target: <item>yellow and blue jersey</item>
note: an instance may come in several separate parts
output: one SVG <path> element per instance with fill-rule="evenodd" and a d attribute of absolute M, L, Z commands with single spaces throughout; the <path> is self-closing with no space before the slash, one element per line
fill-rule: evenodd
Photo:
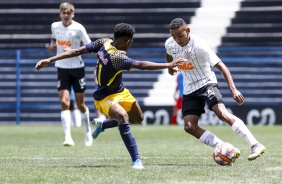
<path fill-rule="evenodd" d="M 126 70 L 129 71 L 136 60 L 134 60 L 126 56 L 126 52 L 118 49 L 110 44 L 114 41 L 106 37 L 95 41 L 86 45 L 85 46 L 89 53 L 97 53 L 97 59 L 96 74 L 98 85 L 97 90 L 93 94 L 94 100 L 101 100 L 110 95 L 123 91 L 124 85 L 122 82 L 122 72 Z"/>

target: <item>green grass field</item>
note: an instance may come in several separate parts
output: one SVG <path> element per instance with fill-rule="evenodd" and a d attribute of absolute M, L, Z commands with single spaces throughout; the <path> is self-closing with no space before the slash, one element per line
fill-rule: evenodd
<path fill-rule="evenodd" d="M 139 184 L 162 184 L 207 183 L 211 184 L 236 183 L 250 183 L 254 184 L 265 183 L 271 184 L 277 183 L 281 183 L 282 169 L 282 146 L 281 148 L 282 126 L 267 127 L 255 126 L 249 128 L 253 133 L 267 148 L 267 152 L 261 157 L 254 161 L 248 161 L 247 157 L 250 152 L 250 149 L 247 143 L 227 126 L 215 126 L 203 127 L 210 130 L 223 140 L 231 143 L 241 150 L 241 156 L 232 167 L 228 166 L 220 166 L 215 163 L 212 158 L 212 148 L 203 144 L 198 140 L 184 132 L 182 126 L 145 126 L 133 125 L 131 129 L 134 134 L 137 141 L 145 169 L 143 170 L 133 170 L 131 167 L 131 160 L 121 139 L 117 128 L 110 129 L 100 135 L 94 142 L 92 147 L 85 147 L 83 142 L 84 138 L 84 129 L 76 127 L 72 128 L 72 133 L 75 143 L 75 147 L 63 147 L 63 131 L 61 126 L 30 126 L 22 125 L 18 126 L 0 126 L 0 183 L 61 183 L 79 183 L 124 184 L 128 183 Z"/>

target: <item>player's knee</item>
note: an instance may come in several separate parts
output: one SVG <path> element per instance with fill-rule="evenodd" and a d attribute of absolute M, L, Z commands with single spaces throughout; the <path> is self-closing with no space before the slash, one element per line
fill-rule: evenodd
<path fill-rule="evenodd" d="M 127 113 L 125 112 L 118 112 L 112 117 L 115 119 L 119 122 L 121 123 L 126 122 L 128 122 L 129 118 Z"/>
<path fill-rule="evenodd" d="M 217 111 L 217 113 L 216 114 L 219 119 L 224 122 L 228 122 L 229 120 L 228 112 L 226 111 Z"/>
<path fill-rule="evenodd" d="M 185 122 L 184 129 L 185 131 L 190 134 L 194 134 L 193 133 L 196 127 L 194 126 L 193 125 L 191 122 L 187 122 L 186 124 Z"/>
<path fill-rule="evenodd" d="M 62 99 L 59 101 L 61 102 L 61 106 L 65 109 L 69 109 L 70 105 L 70 100 Z"/>

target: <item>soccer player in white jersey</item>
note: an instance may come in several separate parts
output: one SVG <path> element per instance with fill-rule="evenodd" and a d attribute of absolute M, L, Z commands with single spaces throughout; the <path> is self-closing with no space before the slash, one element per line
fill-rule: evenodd
<path fill-rule="evenodd" d="M 246 126 L 242 120 L 227 111 L 222 99 L 222 96 L 219 91 L 217 79 L 215 74 L 211 69 L 211 67 L 216 67 L 223 75 L 229 87 L 234 100 L 240 105 L 244 103 L 244 97 L 236 88 L 229 70 L 213 51 L 197 36 L 190 34 L 190 29 L 182 18 L 176 18 L 170 23 L 169 28 L 171 37 L 167 39 L 165 43 L 166 53 L 166 58 L 167 62 L 173 61 L 173 59 L 181 57 L 187 59 L 188 61 L 178 68 L 168 69 L 169 75 L 174 75 L 179 70 L 183 74 L 184 80 L 184 92 L 182 108 L 182 114 L 184 118 L 184 130 L 188 133 L 199 139 L 201 142 L 213 147 L 222 142 L 218 137 L 208 130 L 205 130 L 198 126 L 198 121 L 202 113 L 205 113 L 204 108 L 206 102 L 208 107 L 215 113 L 220 120 L 231 126 L 232 130 L 244 138 L 251 148 L 251 153 L 248 157 L 248 160 L 254 160 L 266 151 L 266 148 L 260 143 L 259 143 Z M 237 148 L 237 159 L 240 154 L 240 152 Z"/>
<path fill-rule="evenodd" d="M 92 146 L 92 140 L 90 124 L 89 115 L 89 111 L 84 101 L 84 91 L 86 90 L 86 86 L 84 64 L 80 55 L 76 57 L 59 60 L 55 62 L 55 67 L 57 67 L 58 80 L 57 84 L 58 92 L 61 104 L 61 119 L 65 135 L 65 140 L 63 144 L 65 146 L 74 146 L 74 142 L 71 135 L 70 125 L 71 125 L 70 100 L 70 92 L 72 86 L 75 92 L 75 97 L 77 106 L 81 113 L 82 122 L 85 126 L 85 146 Z M 81 46 L 82 41 L 84 45 L 90 43 L 92 43 L 83 25 L 73 20 L 74 14 L 74 5 L 66 2 L 60 5 L 60 15 L 61 21 L 55 22 L 51 25 L 52 36 L 50 44 L 48 49 L 50 53 L 54 52 L 55 48 L 57 48 L 57 55 L 71 49 L 78 48 Z"/>

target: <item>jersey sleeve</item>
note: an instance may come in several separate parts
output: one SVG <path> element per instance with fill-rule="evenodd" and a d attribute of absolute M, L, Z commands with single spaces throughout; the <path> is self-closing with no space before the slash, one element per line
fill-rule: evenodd
<path fill-rule="evenodd" d="M 204 49 L 205 55 L 205 59 L 213 68 L 218 62 L 222 61 L 220 59 L 211 48 L 207 47 L 202 48 Z"/>
<path fill-rule="evenodd" d="M 137 61 L 135 60 L 130 58 L 124 54 L 120 52 L 116 52 L 113 56 L 112 54 L 111 62 L 112 60 L 113 67 L 117 69 L 118 70 L 127 70 L 129 71 L 132 67 L 132 65 Z"/>
<path fill-rule="evenodd" d="M 56 39 L 55 33 L 54 29 L 55 31 L 55 23 L 52 23 L 51 28 L 51 35 L 52 33 L 51 37 L 52 39 Z"/>
<path fill-rule="evenodd" d="M 171 41 L 171 38 L 170 38 L 168 39 L 167 39 L 164 45 L 165 45 L 166 53 L 171 56 L 173 55 L 171 50 L 169 46 Z"/>
<path fill-rule="evenodd" d="M 91 41 L 91 40 L 88 35 L 86 30 L 82 25 L 81 27 L 81 31 L 80 38 L 83 44 L 85 45 L 92 42 Z"/>
<path fill-rule="evenodd" d="M 107 38 L 103 38 L 99 39 L 93 42 L 86 44 L 85 46 L 88 52 L 93 53 L 97 53 L 103 45 L 103 44 L 110 39 Z"/>

